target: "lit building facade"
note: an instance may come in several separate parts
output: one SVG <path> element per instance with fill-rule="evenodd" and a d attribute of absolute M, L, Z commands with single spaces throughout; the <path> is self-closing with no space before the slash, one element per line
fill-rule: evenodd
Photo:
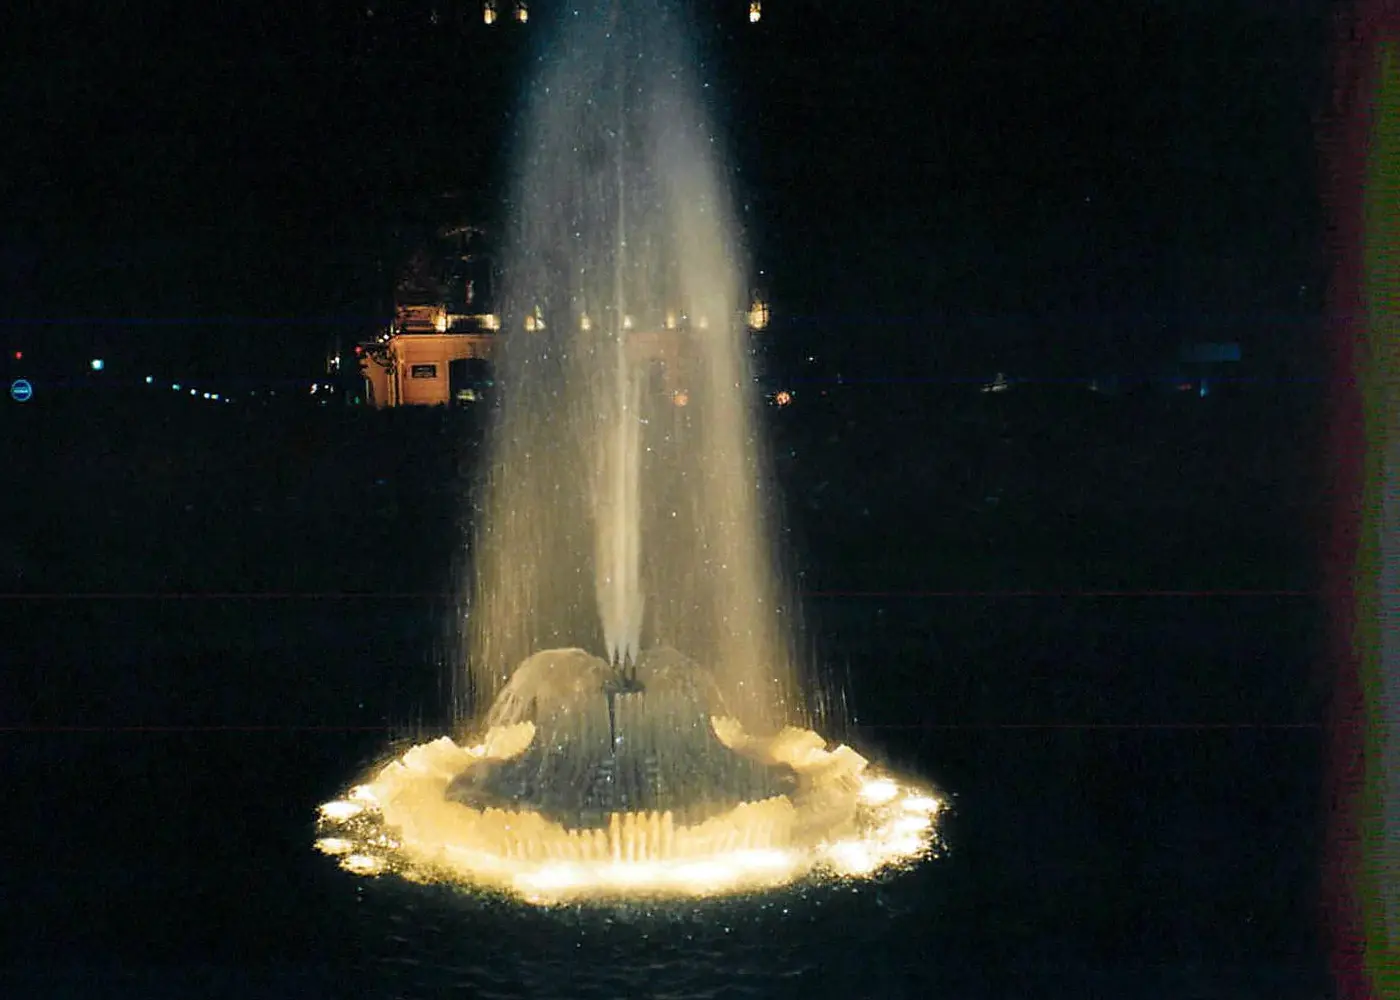
<path fill-rule="evenodd" d="M 368 404 L 377 408 L 404 406 L 435 406 L 478 402 L 492 383 L 491 362 L 502 336 L 527 336 L 543 327 L 544 319 L 538 312 L 526 316 L 519 332 L 505 333 L 496 314 L 452 314 L 440 305 L 399 305 L 394 326 L 374 342 L 356 346 Z M 654 328 L 623 326 L 628 358 L 636 364 L 651 363 L 659 379 L 659 388 L 681 407 L 690 401 L 686 378 L 693 360 L 689 331 L 671 320 Z M 757 298 L 742 319 L 751 331 L 760 331 L 769 324 L 770 306 Z M 585 315 L 578 322 L 586 328 L 591 321 Z"/>
<path fill-rule="evenodd" d="M 377 408 L 404 406 L 438 406 L 478 399 L 484 370 L 489 363 L 495 339 L 495 333 L 482 330 L 475 332 L 407 332 L 394 334 L 379 342 L 359 347 L 361 373 L 364 377 L 367 403 Z"/>
<path fill-rule="evenodd" d="M 430 245 L 409 258 L 395 286 L 392 321 L 378 337 L 355 348 L 367 404 L 373 407 L 468 405 L 481 401 L 494 384 L 491 365 L 502 336 L 529 336 L 556 322 L 576 323 L 586 331 L 594 321 L 587 315 L 548 318 L 538 306 L 522 318 L 512 318 L 506 331 L 495 306 L 496 260 L 482 229 L 466 224 L 439 229 Z M 709 324 L 704 316 L 691 320 L 673 309 L 649 318 L 624 317 L 623 330 L 628 356 L 638 365 L 650 363 L 657 387 L 681 407 L 689 402 L 688 374 L 692 363 L 690 325 L 702 330 Z M 744 314 L 731 319 L 755 332 L 766 330 L 771 320 L 766 294 L 755 290 Z"/>
<path fill-rule="evenodd" d="M 485 375 L 500 324 L 491 309 L 494 281 L 494 259 L 479 228 L 457 224 L 439 230 L 429 248 L 421 249 L 408 260 L 395 286 L 392 322 L 376 340 L 355 347 L 368 404 L 377 408 L 416 405 L 432 406 L 475 401 L 484 389 Z"/>

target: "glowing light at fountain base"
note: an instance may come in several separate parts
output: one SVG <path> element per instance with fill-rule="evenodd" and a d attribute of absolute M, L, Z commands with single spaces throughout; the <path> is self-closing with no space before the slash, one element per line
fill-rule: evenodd
<path fill-rule="evenodd" d="M 448 786 L 466 767 L 521 754 L 535 735 L 530 723 L 489 730 L 480 744 L 466 748 L 445 737 L 410 748 L 342 798 L 321 806 L 317 848 L 337 857 L 345 870 L 365 877 L 393 873 L 417 882 L 450 882 L 503 890 L 529 902 L 548 903 L 566 899 L 650 896 L 707 896 L 777 887 L 808 876 L 862 877 L 937 853 L 937 818 L 945 803 L 935 795 L 885 776 L 868 774 L 866 760 L 844 745 L 829 752 L 816 732 L 789 728 L 767 741 L 750 738 L 731 718 L 712 719 L 716 735 L 728 746 L 794 768 L 803 783 L 799 792 L 741 804 L 699 823 L 678 826 L 670 812 L 613 813 L 604 829 L 569 829 L 534 811 L 472 808 L 446 798 Z"/>

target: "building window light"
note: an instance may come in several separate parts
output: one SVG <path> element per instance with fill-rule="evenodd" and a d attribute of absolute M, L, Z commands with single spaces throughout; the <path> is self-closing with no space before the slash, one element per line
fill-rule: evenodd
<path fill-rule="evenodd" d="M 768 304 L 761 298 L 755 297 L 748 314 L 748 323 L 751 329 L 758 331 L 766 328 L 770 319 L 770 312 Z"/>

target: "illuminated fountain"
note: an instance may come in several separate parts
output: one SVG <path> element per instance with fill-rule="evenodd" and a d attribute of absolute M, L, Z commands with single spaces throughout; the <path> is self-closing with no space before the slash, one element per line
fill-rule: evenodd
<path fill-rule="evenodd" d="M 806 728 L 802 689 L 790 644 L 792 614 L 774 568 L 745 337 L 747 297 L 719 160 L 683 41 L 688 32 L 667 0 L 602 0 L 565 16 L 527 110 L 507 267 L 500 372 L 504 387 L 474 554 L 467 678 L 474 701 L 490 711 L 461 727 L 476 738 L 427 742 L 396 756 L 343 799 L 322 806 L 320 847 L 352 871 L 491 884 L 535 900 L 598 892 L 714 892 L 781 883 L 815 870 L 862 875 L 930 851 L 940 800 L 872 772 L 864 758 Z M 661 390 L 677 378 L 683 368 L 684 393 Z"/>

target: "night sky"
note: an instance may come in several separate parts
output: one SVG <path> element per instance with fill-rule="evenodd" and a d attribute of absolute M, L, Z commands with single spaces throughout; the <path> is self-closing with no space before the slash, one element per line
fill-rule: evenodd
<path fill-rule="evenodd" d="M 1314 119 L 1325 90 L 1326 4 L 1318 0 L 1118 0 L 1108 3 L 765 0 L 763 23 L 749 27 L 745 1 L 708 0 L 701 15 L 709 92 L 728 144 L 749 247 L 767 274 L 784 336 L 864 373 L 912 377 L 997 366 L 1055 375 L 1148 365 L 1184 338 L 1239 338 L 1264 376 L 1306 376 L 1317 348 L 1322 266 Z M 449 190 L 464 213 L 493 221 L 503 200 L 512 116 L 552 4 L 536 1 L 531 26 L 481 26 L 479 3 L 428 2 L 267 2 L 52 5 L 7 32 L 3 101 L 8 128 L 0 175 L 0 308 L 10 342 L 56 360 L 99 350 L 120 363 L 168 372 L 311 371 L 334 333 L 365 335 L 395 269 Z"/>

